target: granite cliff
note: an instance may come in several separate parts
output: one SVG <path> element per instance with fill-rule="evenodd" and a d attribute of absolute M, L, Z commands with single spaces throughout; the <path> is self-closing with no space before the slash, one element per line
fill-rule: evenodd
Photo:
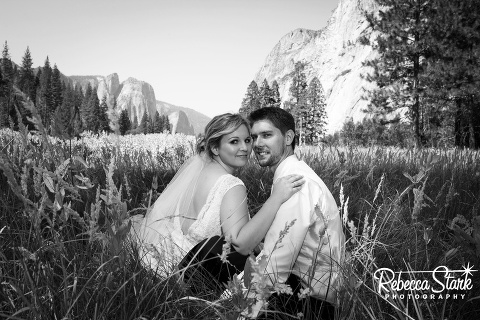
<path fill-rule="evenodd" d="M 120 84 L 118 74 L 114 73 L 107 76 L 70 76 L 69 78 L 74 85 L 80 85 L 84 91 L 89 84 L 93 87 L 97 87 L 97 95 L 100 101 L 106 96 L 109 108 L 113 107 L 115 99 L 117 104 L 117 113 L 124 109 L 128 110 L 129 116 L 133 122 L 135 115 L 140 122 L 145 112 L 154 117 L 156 110 L 162 115 L 168 115 L 174 133 L 183 133 L 188 135 L 192 135 L 201 132 L 210 119 L 204 115 L 191 109 L 175 106 L 165 102 L 157 101 L 154 90 L 150 84 L 133 78 L 129 78 Z"/>
<path fill-rule="evenodd" d="M 117 72 L 112 74 L 101 78 L 98 85 L 97 94 L 100 100 L 105 96 L 107 97 L 107 103 L 110 108 L 114 105 L 114 102 L 117 97 L 119 93 L 120 85 L 119 78 Z"/>
<path fill-rule="evenodd" d="M 127 110 L 131 120 L 136 116 L 139 122 L 140 122 L 145 112 L 153 118 L 156 111 L 156 100 L 154 91 L 150 84 L 133 78 L 128 78 L 119 86 L 119 93 L 117 97 L 117 110 Z"/>
<path fill-rule="evenodd" d="M 165 102 L 157 100 L 157 109 L 160 114 L 167 114 L 169 115 L 182 112 L 186 115 L 186 119 L 190 123 L 183 123 L 178 126 L 180 130 L 185 126 L 187 127 L 191 125 L 195 134 L 203 133 L 204 129 L 206 125 L 211 119 L 203 114 L 192 109 L 184 107 L 178 106 Z M 175 117 L 169 118 L 170 121 L 175 120 L 176 115 Z"/>
<path fill-rule="evenodd" d="M 364 93 L 363 88 L 372 85 L 360 76 L 369 71 L 361 64 L 367 59 L 371 59 L 376 55 L 370 46 L 365 46 L 360 43 L 360 39 L 369 26 L 362 12 L 366 11 L 371 12 L 378 8 L 373 0 L 339 0 L 339 3 L 324 29 L 318 31 L 302 29 L 295 30 L 287 34 L 280 40 L 267 57 L 264 64 L 255 76 L 255 80 L 259 85 L 265 78 L 271 84 L 273 80 L 277 80 L 282 101 L 289 100 L 289 89 L 292 79 L 292 72 L 297 61 L 306 63 L 305 72 L 308 84 L 314 76 L 319 79 L 325 91 L 328 117 L 327 131 L 331 133 L 340 129 L 347 118 L 351 117 L 356 121 L 361 120 L 365 115 L 361 110 L 366 108 L 368 101 L 361 99 Z"/>

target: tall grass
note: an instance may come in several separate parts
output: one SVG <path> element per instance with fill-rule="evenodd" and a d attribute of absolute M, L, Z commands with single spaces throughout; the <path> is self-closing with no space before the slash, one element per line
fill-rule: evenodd
<path fill-rule="evenodd" d="M 164 189 L 178 168 L 193 152 L 193 138 L 158 135 L 127 137 L 86 135 L 69 143 L 47 137 L 33 109 L 38 131 L 34 136 L 21 127 L 20 132 L 0 131 L 0 298 L 0 317 L 10 319 L 233 319 L 254 302 L 243 295 L 238 283 L 231 283 L 232 297 L 221 298 L 207 290 L 193 298 L 191 290 L 174 276 L 166 279 L 143 267 L 134 246 L 128 240 L 128 216 L 143 213 Z M 296 151 L 299 157 L 312 167 L 325 182 L 334 195 L 340 207 L 348 240 L 346 261 L 343 269 L 344 283 L 336 319 L 478 319 L 480 295 L 480 273 L 473 273 L 473 289 L 467 292 L 464 299 L 450 300 L 399 299 L 385 298 L 376 291 L 378 281 L 373 277 L 375 270 L 382 267 L 394 270 L 432 270 L 441 264 L 456 270 L 469 263 L 479 269 L 480 245 L 480 154 L 476 151 L 452 149 L 424 149 L 299 147 Z M 270 193 L 272 173 L 258 167 L 251 158 L 250 163 L 238 173 L 247 186 L 251 215 L 255 214 Z"/>
<path fill-rule="evenodd" d="M 372 276 L 379 267 L 403 270 L 411 277 L 416 277 L 414 270 L 432 270 L 443 264 L 455 270 L 468 263 L 478 265 L 480 254 L 480 227 L 478 223 L 480 199 L 480 164 L 478 152 L 467 150 L 440 150 L 436 149 L 422 150 L 402 150 L 389 148 L 343 149 L 318 148 L 303 150 L 303 157 L 327 183 L 335 193 L 345 194 L 342 207 L 349 239 L 347 246 L 350 254 L 347 261 L 350 286 L 345 286 L 348 299 L 343 300 L 341 319 L 386 319 L 393 316 L 398 319 L 473 319 L 477 317 L 480 281 L 478 274 L 474 275 L 474 290 L 467 292 L 465 299 L 455 301 L 418 299 L 385 301 L 376 291 L 378 283 Z"/>

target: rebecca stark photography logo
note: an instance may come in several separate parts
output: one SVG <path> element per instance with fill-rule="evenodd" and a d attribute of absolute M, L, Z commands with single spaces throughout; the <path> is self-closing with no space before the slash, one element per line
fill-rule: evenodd
<path fill-rule="evenodd" d="M 401 271 L 395 272 L 388 268 L 381 268 L 375 271 L 374 278 L 378 284 L 377 289 L 377 293 L 381 295 L 386 299 L 392 298 L 407 299 L 465 299 L 465 292 L 473 288 L 472 282 L 473 272 L 479 271 L 473 269 L 469 262 L 466 266 L 462 266 L 462 269 L 456 270 L 451 270 L 444 266 L 439 266 L 431 271 Z"/>

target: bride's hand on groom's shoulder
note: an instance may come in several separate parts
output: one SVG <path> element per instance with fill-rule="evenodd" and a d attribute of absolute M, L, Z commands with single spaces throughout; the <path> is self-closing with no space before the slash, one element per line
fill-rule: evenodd
<path fill-rule="evenodd" d="M 302 175 L 294 174 L 289 175 L 279 179 L 273 184 L 272 189 L 272 197 L 277 197 L 282 203 L 286 201 L 294 194 L 300 190 L 302 186 L 305 182 Z"/>

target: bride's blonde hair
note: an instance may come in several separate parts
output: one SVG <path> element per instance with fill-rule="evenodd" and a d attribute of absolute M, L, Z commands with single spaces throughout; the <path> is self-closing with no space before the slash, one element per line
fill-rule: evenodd
<path fill-rule="evenodd" d="M 231 133 L 238 129 L 241 125 L 245 125 L 250 133 L 250 128 L 249 124 L 245 118 L 239 114 L 226 113 L 214 117 L 206 126 L 205 129 L 204 134 L 197 143 L 197 153 L 206 152 L 211 159 L 214 155 L 212 151 L 212 148 L 218 147 L 223 136 Z"/>

